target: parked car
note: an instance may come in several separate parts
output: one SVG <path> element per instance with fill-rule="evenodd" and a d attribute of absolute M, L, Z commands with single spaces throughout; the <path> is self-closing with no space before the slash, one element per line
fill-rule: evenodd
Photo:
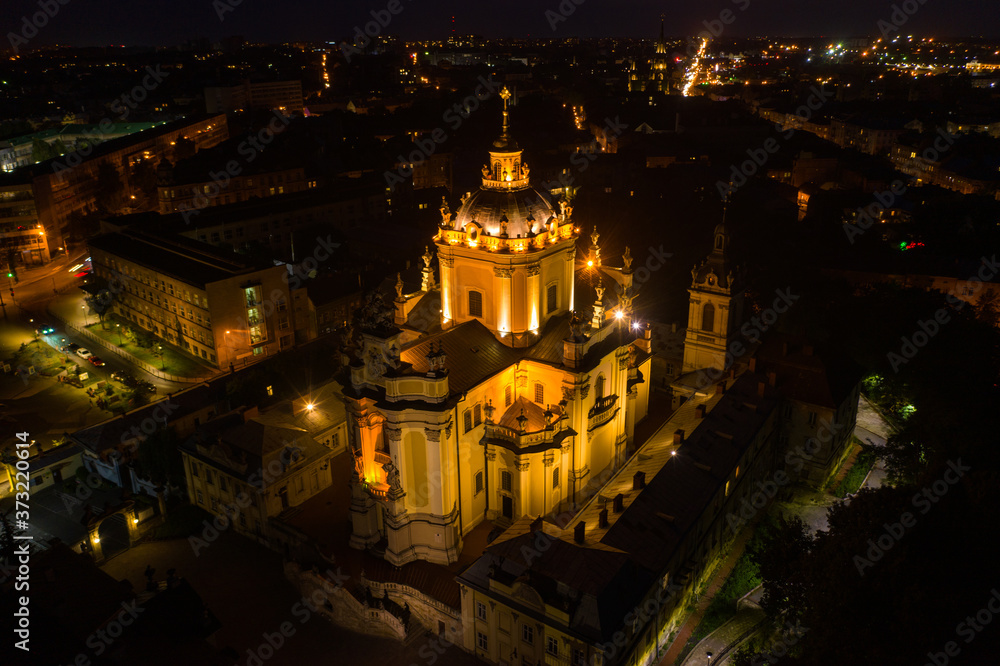
<path fill-rule="evenodd" d="M 131 387 L 137 380 L 128 371 L 115 371 L 110 374 L 111 379 L 119 382 L 127 387 Z"/>
<path fill-rule="evenodd" d="M 94 355 L 86 348 L 77 348 L 75 351 L 76 355 L 83 359 L 87 359 Z"/>
<path fill-rule="evenodd" d="M 74 343 L 70 343 L 62 346 L 60 350 L 66 352 L 75 353 L 79 348 L 80 350 L 80 345 Z"/>
<path fill-rule="evenodd" d="M 150 393 L 156 393 L 157 389 L 156 385 L 144 380 L 137 380 L 136 388 L 140 388 Z"/>
<path fill-rule="evenodd" d="M 92 356 L 86 357 L 88 361 L 97 367 L 101 367 L 105 365 L 104 361 L 97 356 L 91 355 Z"/>

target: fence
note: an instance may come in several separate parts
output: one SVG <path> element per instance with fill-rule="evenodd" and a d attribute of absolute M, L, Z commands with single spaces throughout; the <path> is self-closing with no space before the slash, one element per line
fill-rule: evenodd
<path fill-rule="evenodd" d="M 99 345 L 105 350 L 150 374 L 161 379 L 184 383 L 202 383 L 213 375 L 206 375 L 194 377 L 179 376 L 167 373 L 143 361 L 127 351 L 113 345 L 109 345 L 107 341 L 85 328 L 80 328 L 69 322 L 63 322 L 65 326 L 72 331 L 81 335 Z"/>

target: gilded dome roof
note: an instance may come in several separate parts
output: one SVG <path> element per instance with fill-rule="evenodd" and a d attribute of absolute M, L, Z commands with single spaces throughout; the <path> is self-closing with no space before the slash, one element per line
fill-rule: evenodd
<path fill-rule="evenodd" d="M 557 213 L 548 197 L 538 190 L 529 186 L 521 189 L 504 191 L 488 189 L 481 189 L 471 194 L 458 210 L 454 223 L 454 228 L 464 230 L 468 223 L 475 222 L 490 236 L 501 236 L 502 221 L 506 218 L 506 233 L 509 238 L 524 237 L 539 233 Z"/>

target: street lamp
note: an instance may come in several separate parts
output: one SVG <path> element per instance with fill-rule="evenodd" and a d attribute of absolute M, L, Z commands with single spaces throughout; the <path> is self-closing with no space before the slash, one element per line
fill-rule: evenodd
<path fill-rule="evenodd" d="M 707 663 L 710 665 L 713 654 L 711 651 L 707 651 L 706 654 L 707 659 Z"/>
<path fill-rule="evenodd" d="M 162 344 L 158 344 L 157 347 L 158 347 L 159 355 L 161 359 L 161 370 L 165 370 L 165 362 L 164 360 Z"/>
<path fill-rule="evenodd" d="M 121 347 L 123 343 L 122 342 L 121 332 L 120 323 L 116 323 L 116 328 L 118 333 L 119 339 L 119 346 Z"/>
<path fill-rule="evenodd" d="M 87 313 L 87 306 L 83 304 L 82 309 L 84 312 L 85 322 L 85 326 L 90 325 L 88 324 Z"/>

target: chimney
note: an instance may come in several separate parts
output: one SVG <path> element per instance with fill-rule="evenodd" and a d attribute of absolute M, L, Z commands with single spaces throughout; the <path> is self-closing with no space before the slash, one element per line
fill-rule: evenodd
<path fill-rule="evenodd" d="M 608 511 L 606 507 L 600 511 L 599 516 L 599 528 L 606 528 L 609 526 L 608 515 Z"/>
<path fill-rule="evenodd" d="M 756 371 L 757 361 L 756 357 L 750 357 L 748 367 L 751 372 L 755 372 Z"/>
<path fill-rule="evenodd" d="M 530 525 L 530 532 L 533 533 L 541 530 L 543 521 L 542 516 L 538 516 Z"/>
<path fill-rule="evenodd" d="M 578 543 L 584 543 L 585 539 L 585 528 L 586 524 L 584 521 L 580 521 L 574 528 L 574 540 Z"/>
<path fill-rule="evenodd" d="M 685 433 L 683 429 L 677 429 L 673 435 L 673 442 L 675 445 L 679 445 L 683 443 Z"/>
<path fill-rule="evenodd" d="M 724 395 L 726 388 L 725 382 L 721 382 L 715 385 L 715 395 Z"/>
<path fill-rule="evenodd" d="M 766 384 L 765 382 L 761 381 L 762 382 L 758 382 L 757 392 L 757 396 L 762 398 L 763 397 L 765 392 Z"/>
<path fill-rule="evenodd" d="M 623 502 L 623 494 L 619 492 L 613 499 L 613 511 L 616 513 L 620 513 L 624 511 Z"/>
<path fill-rule="evenodd" d="M 633 480 L 633 490 L 639 490 L 645 488 L 645 472 L 639 471 L 635 473 Z"/>
<path fill-rule="evenodd" d="M 776 385 L 776 373 L 772 371 L 767 373 L 767 382 L 770 387 L 774 388 Z"/>
<path fill-rule="evenodd" d="M 706 408 L 705 404 L 700 404 L 696 407 L 696 411 L 695 413 L 697 418 L 702 419 L 705 417 L 706 412 Z"/>

